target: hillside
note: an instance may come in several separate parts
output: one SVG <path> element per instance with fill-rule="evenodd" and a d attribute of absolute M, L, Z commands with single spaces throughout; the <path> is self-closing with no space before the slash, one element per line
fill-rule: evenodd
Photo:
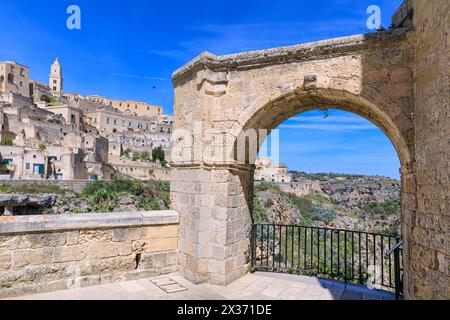
<path fill-rule="evenodd" d="M 310 174 L 293 172 L 296 181 L 288 184 L 258 183 L 255 188 L 254 209 L 255 222 L 263 222 L 293 224 L 338 228 L 390 234 L 398 234 L 400 225 L 400 181 L 386 177 L 332 174 Z M 311 185 L 315 185 L 306 192 L 298 193 L 288 191 L 298 186 Z"/>

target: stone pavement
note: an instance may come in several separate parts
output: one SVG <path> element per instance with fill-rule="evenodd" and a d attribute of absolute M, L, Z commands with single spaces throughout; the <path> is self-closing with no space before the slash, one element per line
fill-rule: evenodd
<path fill-rule="evenodd" d="M 176 273 L 151 279 L 146 279 L 81 288 L 32 295 L 14 298 L 20 300 L 159 300 L 163 299 L 184 300 L 391 300 L 395 297 L 390 293 L 377 290 L 370 290 L 365 287 L 345 284 L 340 282 L 309 277 L 284 274 L 264 273 L 257 273 L 248 275 L 233 283 L 224 287 L 207 284 L 194 285 Z"/>

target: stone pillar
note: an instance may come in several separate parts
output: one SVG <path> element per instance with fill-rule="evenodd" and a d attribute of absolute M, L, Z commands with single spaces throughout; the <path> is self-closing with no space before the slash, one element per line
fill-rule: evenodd
<path fill-rule="evenodd" d="M 416 168 L 415 164 L 411 164 L 405 165 L 401 168 L 401 195 L 402 229 L 401 236 L 404 241 L 403 250 L 403 268 L 404 266 L 403 282 L 405 298 L 410 299 L 411 297 L 409 292 L 411 285 L 411 280 L 410 273 L 412 272 L 411 253 L 412 243 L 410 239 L 414 228 L 417 209 L 417 195 L 416 172 Z"/>
<path fill-rule="evenodd" d="M 172 206 L 180 215 L 179 248 L 179 255 L 180 271 L 186 278 L 195 283 L 208 282 L 212 284 L 225 285 L 234 281 L 246 274 L 249 270 L 250 254 L 251 211 L 249 207 L 252 202 L 251 197 L 253 185 L 254 166 L 240 166 L 226 165 L 218 167 L 194 166 L 175 166 L 171 172 L 171 194 Z"/>

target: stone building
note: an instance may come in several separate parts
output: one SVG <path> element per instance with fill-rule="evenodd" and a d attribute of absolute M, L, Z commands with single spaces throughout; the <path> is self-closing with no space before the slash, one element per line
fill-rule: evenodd
<path fill-rule="evenodd" d="M 40 180 L 53 179 L 57 180 L 68 179 L 80 179 L 84 178 L 83 174 L 82 163 L 83 155 L 81 149 L 77 149 L 60 147 L 47 147 L 44 149 L 38 149 L 26 147 L 14 146 L 0 146 L 0 160 L 2 165 L 1 174 L 4 179 L 10 180 Z"/>
<path fill-rule="evenodd" d="M 91 118 L 91 125 L 97 128 L 101 135 L 103 135 L 107 137 L 114 133 L 139 132 L 156 132 L 158 129 L 158 119 L 155 117 L 151 118 L 145 117 L 137 117 L 133 115 L 119 112 L 109 107 L 103 107 L 98 109 L 93 113 L 86 114 Z"/>
<path fill-rule="evenodd" d="M 14 62 L 8 61 L 0 62 L 0 92 L 7 93 L 13 93 L 25 97 L 30 98 L 29 85 L 29 78 L 28 76 L 29 72 L 28 67 Z"/>
<path fill-rule="evenodd" d="M 111 107 L 117 111 L 128 114 L 140 117 L 145 117 L 149 118 L 156 117 L 163 115 L 163 110 L 161 106 L 156 106 L 150 105 L 144 102 L 135 101 L 129 100 L 115 100 L 99 96 L 93 95 L 95 96 L 88 96 L 87 99 L 100 104 Z"/>
<path fill-rule="evenodd" d="M 129 149 L 133 151 L 142 152 L 148 152 L 151 154 L 152 150 L 159 147 L 163 149 L 163 150 L 168 158 L 171 152 L 170 145 L 170 141 L 171 135 L 168 133 L 153 132 L 151 133 L 130 133 L 124 134 L 118 133 L 114 134 L 109 137 L 110 151 L 110 155 L 115 156 L 120 156 L 122 151 Z"/>
<path fill-rule="evenodd" d="M 80 130 L 81 126 L 82 112 L 78 109 L 69 105 L 61 105 L 57 104 L 59 105 L 47 105 L 43 108 L 55 114 L 59 114 L 60 115 L 64 118 L 65 122 L 67 125 L 71 125 L 75 130 Z"/>
<path fill-rule="evenodd" d="M 50 89 L 48 85 L 36 80 L 31 79 L 29 80 L 30 92 L 30 96 L 35 104 L 38 104 L 39 102 L 48 101 L 51 99 L 52 95 Z"/>
<path fill-rule="evenodd" d="M 255 165 L 256 168 L 255 173 L 255 178 L 254 176 L 255 181 L 264 181 L 280 183 L 287 183 L 292 181 L 292 175 L 288 171 L 287 165 L 281 164 L 276 164 L 271 160 L 267 158 L 257 158 Z"/>

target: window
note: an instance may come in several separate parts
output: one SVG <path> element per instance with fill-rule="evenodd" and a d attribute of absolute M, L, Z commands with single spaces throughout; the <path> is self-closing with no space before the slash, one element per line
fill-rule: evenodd
<path fill-rule="evenodd" d="M 13 160 L 11 159 L 4 159 L 3 162 L 4 165 L 11 165 L 13 162 Z"/>
<path fill-rule="evenodd" d="M 54 79 L 53 82 L 53 84 L 57 84 L 57 80 Z"/>
<path fill-rule="evenodd" d="M 29 170 L 30 168 L 30 163 L 26 163 L 26 170 Z"/>
<path fill-rule="evenodd" d="M 9 73 L 7 77 L 8 81 L 8 83 L 13 84 L 14 82 L 14 74 L 10 73 Z"/>
<path fill-rule="evenodd" d="M 34 164 L 33 167 L 33 173 L 35 174 L 39 174 L 41 175 L 45 173 L 45 169 L 44 164 Z"/>
<path fill-rule="evenodd" d="M 57 87 L 55 86 L 53 86 L 53 91 L 57 91 Z"/>
<path fill-rule="evenodd" d="M 130 121 L 129 123 L 129 127 L 132 127 L 132 123 Z"/>
<path fill-rule="evenodd" d="M 107 124 L 111 123 L 110 122 L 110 118 L 107 118 L 106 121 Z"/>
<path fill-rule="evenodd" d="M 115 118 L 113 122 L 115 126 L 116 124 L 117 126 L 117 120 Z"/>

